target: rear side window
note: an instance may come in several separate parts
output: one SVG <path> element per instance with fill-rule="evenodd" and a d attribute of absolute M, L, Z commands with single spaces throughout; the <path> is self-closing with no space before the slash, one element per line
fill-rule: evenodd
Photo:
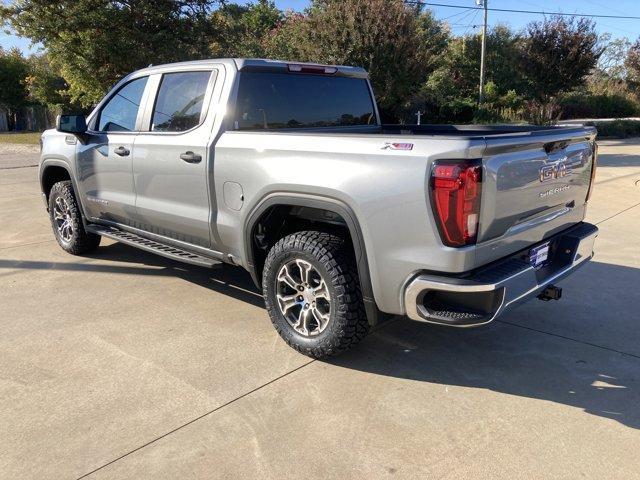
<path fill-rule="evenodd" d="M 171 73 L 163 75 L 154 108 L 151 130 L 162 132 L 179 132 L 188 130 L 199 125 L 202 111 L 204 98 L 211 73 L 211 71 L 200 71 L 196 72 L 185 72 Z"/>
<path fill-rule="evenodd" d="M 123 132 L 135 130 L 136 119 L 147 80 L 147 76 L 132 81 L 123 86 L 115 95 L 111 97 L 102 109 L 99 116 L 98 122 L 98 131 L 104 131 L 108 132 L 113 131 L 117 132 L 119 131 Z"/>
<path fill-rule="evenodd" d="M 254 72 L 241 73 L 240 79 L 234 128 L 240 130 L 249 130 L 370 125 L 376 122 L 373 102 L 366 79 L 306 74 L 297 74 Z"/>

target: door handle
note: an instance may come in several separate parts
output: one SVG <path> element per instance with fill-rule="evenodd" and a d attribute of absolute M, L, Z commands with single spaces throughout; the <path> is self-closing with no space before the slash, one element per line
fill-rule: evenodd
<path fill-rule="evenodd" d="M 188 163 L 197 163 L 201 162 L 202 158 L 201 155 L 195 153 L 191 151 L 188 151 L 180 155 L 180 158 L 184 161 Z"/>
<path fill-rule="evenodd" d="M 130 154 L 130 150 L 124 147 L 124 146 L 120 146 L 114 149 L 114 153 L 120 156 L 127 156 Z"/>

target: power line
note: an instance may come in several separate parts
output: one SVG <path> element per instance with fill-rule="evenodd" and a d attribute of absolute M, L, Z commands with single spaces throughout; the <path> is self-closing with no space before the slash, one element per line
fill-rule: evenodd
<path fill-rule="evenodd" d="M 475 11 L 473 16 L 471 18 L 471 23 L 468 27 L 464 32 L 462 36 L 465 37 L 467 37 L 466 36 L 472 28 L 476 28 L 476 26 L 474 23 L 476 19 L 479 12 L 477 11 Z"/>
<path fill-rule="evenodd" d="M 493 8 L 488 8 L 489 11 L 503 12 L 508 13 L 520 13 L 544 15 L 550 15 L 576 17 L 595 18 L 628 19 L 640 20 L 640 16 L 606 15 L 589 14 L 573 13 L 574 14 L 548 11 L 520 10 L 513 9 Z M 483 7 L 467 7 L 459 5 L 455 5 L 436 3 L 427 2 L 416 0 L 403 0 L 408 4 L 427 6 L 432 6 L 448 8 L 463 9 L 483 10 Z"/>
<path fill-rule="evenodd" d="M 474 10 L 476 8 L 472 8 L 467 11 L 463 12 L 462 16 L 456 19 L 456 22 L 461 23 L 464 21 L 469 21 L 469 18 L 472 24 L 478 12 Z"/>
<path fill-rule="evenodd" d="M 455 13 L 449 16 L 438 19 L 442 21 L 450 19 L 453 17 L 461 15 L 465 15 L 466 12 L 462 11 L 464 12 L 461 12 Z M 472 10 L 475 8 L 473 7 L 468 7 L 467 10 Z M 462 16 L 461 18 L 463 18 Z M 458 18 L 457 20 L 459 20 Z"/>

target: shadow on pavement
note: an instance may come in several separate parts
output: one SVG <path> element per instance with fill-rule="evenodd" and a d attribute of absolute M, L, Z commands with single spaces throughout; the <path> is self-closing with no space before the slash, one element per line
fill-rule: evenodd
<path fill-rule="evenodd" d="M 640 155 L 633 155 L 621 153 L 616 153 L 614 154 L 600 154 L 598 157 L 598 167 L 640 167 Z"/>
<path fill-rule="evenodd" d="M 591 414 L 612 419 L 633 428 L 640 428 L 640 398 L 637 381 L 638 359 L 618 353 L 604 352 L 605 360 L 589 351 L 590 347 L 578 346 L 571 341 L 496 322 L 492 325 L 472 330 L 457 330 L 420 324 L 403 319 L 399 319 L 366 340 L 362 346 L 329 362 L 335 365 L 376 374 L 435 384 L 481 389 L 573 406 Z"/>
<path fill-rule="evenodd" d="M 130 266 L 74 262 L 20 261 L 0 260 L 0 278 L 11 273 L 1 273 L 6 269 L 54 270 L 67 271 L 82 271 L 102 273 L 148 276 L 174 276 L 251 304 L 260 307 L 264 306 L 261 293 L 257 289 L 250 276 L 244 269 L 223 264 L 210 269 L 175 261 L 119 243 L 114 243 L 109 245 L 103 246 L 91 254 L 86 254 L 81 258 L 119 262 L 128 262 L 136 265 Z"/>
<path fill-rule="evenodd" d="M 385 376 L 443 385 L 485 389 L 497 392 L 573 406 L 591 414 L 612 419 L 633 428 L 640 428 L 639 357 L 549 334 L 498 320 L 489 326 L 473 329 L 455 329 L 428 325 L 401 318 L 397 318 L 380 327 L 358 347 L 328 362 L 337 366 Z M 263 306 L 262 299 L 248 274 L 243 269 L 222 265 L 212 270 L 178 263 L 118 243 L 99 248 L 90 258 L 135 263 L 134 267 L 88 263 L 64 263 L 0 260 L 0 269 L 32 269 L 175 276 L 254 305 Z M 640 285 L 640 269 L 598 263 L 596 274 L 613 282 Z M 609 315 L 616 315 L 615 301 L 621 302 L 638 301 L 627 297 L 617 299 L 612 303 Z M 586 307 L 575 315 L 587 315 L 590 310 Z M 516 318 L 518 310 L 514 310 L 511 318 Z M 601 301 L 597 295 L 593 301 Z"/>
<path fill-rule="evenodd" d="M 448 386 L 470 387 L 573 406 L 594 415 L 611 419 L 633 428 L 640 428 L 640 356 L 627 344 L 628 349 L 625 353 L 616 348 L 622 337 L 636 338 L 640 317 L 637 307 L 640 303 L 640 269 L 591 261 L 581 273 L 584 277 L 572 279 L 570 287 L 575 298 L 564 299 L 555 307 L 534 310 L 535 304 L 523 305 L 511 311 L 488 326 L 471 329 L 457 329 L 427 325 L 401 318 L 382 328 L 366 340 L 361 347 L 350 351 L 330 362 L 335 365 L 375 374 Z M 568 337 L 555 332 L 558 321 L 570 327 Z M 590 328 L 600 329 L 597 342 L 589 342 Z M 537 319 L 535 311 L 545 313 L 545 319 Z"/>

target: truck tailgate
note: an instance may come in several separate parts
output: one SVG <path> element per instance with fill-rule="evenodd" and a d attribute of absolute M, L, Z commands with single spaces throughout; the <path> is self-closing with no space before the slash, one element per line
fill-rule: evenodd
<path fill-rule="evenodd" d="M 525 247 L 526 243 L 541 240 L 584 219 L 586 203 L 595 151 L 595 130 L 588 127 L 576 128 L 545 130 L 526 135 L 486 136 L 486 147 L 483 157 L 483 176 L 478 245 L 479 260 L 491 260 L 498 252 L 503 255 Z M 482 248 L 482 244 L 492 244 L 491 253 Z"/>

